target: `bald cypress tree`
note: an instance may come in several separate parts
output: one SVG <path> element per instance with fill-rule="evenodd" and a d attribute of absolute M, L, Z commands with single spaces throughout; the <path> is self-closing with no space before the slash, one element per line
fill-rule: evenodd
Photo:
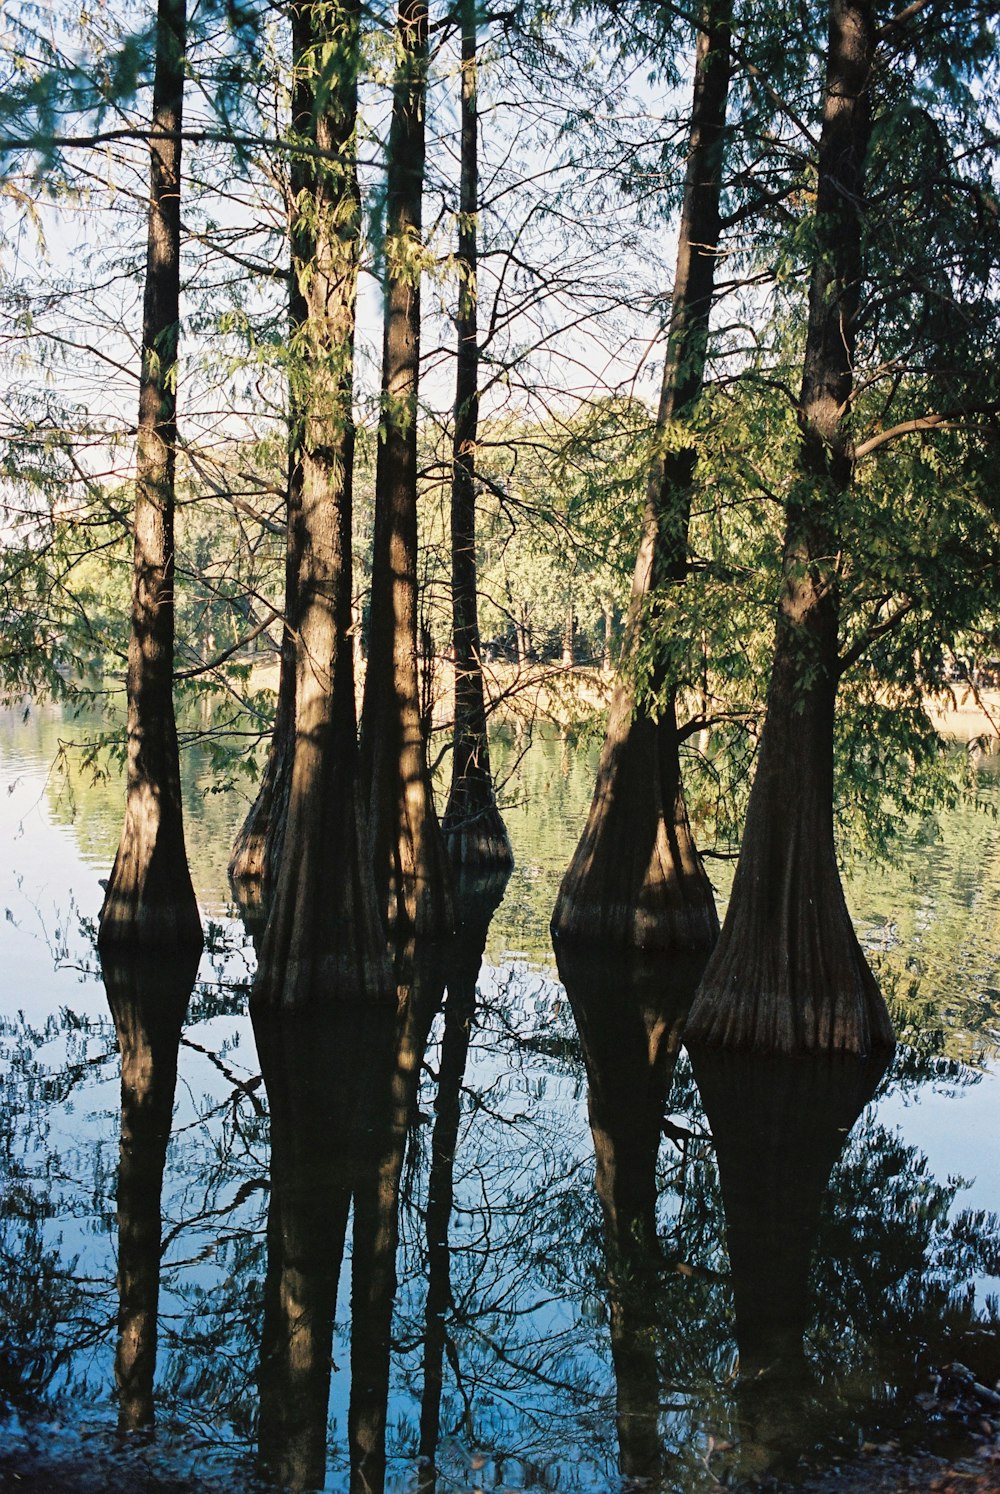
<path fill-rule="evenodd" d="M 682 585 L 687 571 L 691 491 L 696 452 L 691 444 L 671 441 L 670 427 L 687 416 L 702 390 L 719 242 L 724 139 L 730 72 L 730 0 L 706 0 L 699 28 L 687 161 L 667 348 L 657 420 L 657 452 L 651 465 L 622 658 L 592 802 L 585 829 L 561 885 L 552 920 L 554 934 L 641 948 L 681 951 L 708 950 L 719 931 L 713 895 L 691 833 L 681 776 L 676 687 L 663 666 L 655 670 L 649 693 L 664 701 L 655 712 L 637 695 L 632 670 L 651 602 L 659 588 Z"/>
<path fill-rule="evenodd" d="M 150 190 L 143 318 L 133 532 L 133 574 L 127 677 L 127 756 L 125 820 L 100 916 L 101 946 L 188 946 L 201 943 L 201 925 L 187 861 L 183 829 L 178 743 L 173 703 L 174 632 L 176 392 L 179 321 L 181 224 L 181 138 L 187 25 L 186 0 L 159 0 L 150 141 Z"/>

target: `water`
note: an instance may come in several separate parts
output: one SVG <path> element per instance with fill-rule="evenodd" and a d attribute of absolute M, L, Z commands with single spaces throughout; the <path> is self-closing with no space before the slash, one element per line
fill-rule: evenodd
<path fill-rule="evenodd" d="M 938 1435 L 917 1401 L 933 1368 L 960 1359 L 991 1384 L 998 1376 L 997 1128 L 1000 1116 L 1000 854 L 997 780 L 985 765 L 979 800 L 918 828 L 898 866 L 854 872 L 847 897 L 905 1039 L 886 1077 L 842 1065 L 760 1065 L 694 1074 L 678 1039 L 684 993 L 676 970 L 592 960 L 556 972 L 547 919 L 592 786 L 593 752 L 539 737 L 523 757 L 513 740 L 495 744 L 518 866 L 488 930 L 480 907 L 461 944 L 412 971 L 402 1058 L 387 1066 L 376 1024 L 344 1014 L 297 1034 L 265 1032 L 259 1047 L 246 1009 L 254 952 L 230 905 L 223 867 L 243 807 L 233 795 L 206 794 L 207 764 L 189 760 L 188 844 L 209 940 L 184 1019 L 173 1089 L 170 1024 L 184 1006 L 168 968 L 108 973 L 119 1025 L 141 1035 L 154 1058 L 145 1103 L 125 1108 L 133 1170 L 119 1172 L 121 1058 L 94 946 L 95 922 L 121 819 L 120 787 L 52 769 L 59 743 L 88 733 L 50 708 L 0 722 L 0 816 L 8 854 L 0 871 L 2 1206 L 0 1213 L 0 1480 L 36 1488 L 255 1487 L 259 1442 L 287 1485 L 347 1490 L 352 1466 L 377 1484 L 384 1435 L 389 1490 L 616 1490 L 625 1487 L 697 1491 L 853 1451 L 865 1441 Z M 114 1392 L 118 1313 L 141 1341 L 159 1276 L 156 1433 L 117 1431 L 119 1415 L 142 1421 L 142 1368 Z M 158 1189 L 166 1125 L 147 1119 L 174 1095 L 161 1194 Z M 724 900 L 728 869 L 712 864 Z"/>

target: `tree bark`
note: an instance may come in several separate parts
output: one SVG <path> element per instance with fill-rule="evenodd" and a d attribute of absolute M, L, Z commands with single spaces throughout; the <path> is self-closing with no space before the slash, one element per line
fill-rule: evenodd
<path fill-rule="evenodd" d="M 351 538 L 354 431 L 352 411 L 353 353 L 360 211 L 355 158 L 359 16 L 356 0 L 335 0 L 330 5 L 299 4 L 292 11 L 296 117 L 308 126 L 307 144 L 323 153 L 302 156 L 306 185 L 298 197 L 293 225 L 293 271 L 306 304 L 300 354 L 294 364 L 302 384 L 291 405 L 302 412 L 301 507 L 299 514 L 294 749 L 282 851 L 254 989 L 254 1001 L 293 1010 L 331 999 L 388 996 L 391 980 L 376 904 L 359 786 L 353 674 Z"/>
<path fill-rule="evenodd" d="M 489 755 L 478 614 L 476 541 L 476 448 L 478 432 L 478 189 L 477 40 L 475 0 L 461 0 L 462 62 L 460 203 L 458 237 L 459 288 L 451 509 L 451 545 L 455 715 L 451 787 L 442 826 L 451 860 L 457 866 L 484 873 L 512 867 L 513 859 L 509 838 L 496 802 Z"/>
<path fill-rule="evenodd" d="M 731 0 L 706 0 L 698 39 L 693 104 L 668 343 L 657 422 L 660 450 L 651 467 L 622 658 L 592 803 L 585 829 L 561 886 L 551 924 L 555 935 L 668 951 L 708 950 L 719 932 L 713 894 L 692 838 L 681 781 L 675 690 L 662 668 L 652 682 L 653 691 L 665 694 L 665 704 L 654 718 L 637 698 L 628 670 L 639 644 L 651 599 L 660 587 L 683 584 L 686 573 L 691 486 L 696 454 L 693 448 L 669 449 L 665 436 L 672 422 L 683 418 L 700 395 L 703 386 L 719 237 L 723 146 L 729 84 Z"/>
<path fill-rule="evenodd" d="M 117 945 L 178 947 L 201 944 L 202 932 L 184 844 L 178 744 L 172 693 L 174 654 L 174 530 L 177 354 L 179 329 L 181 132 L 187 19 L 185 0 L 159 0 L 150 153 L 150 190 L 135 488 L 133 577 L 127 675 L 127 760 L 125 817 L 121 838 L 100 915 L 101 949 Z"/>
<path fill-rule="evenodd" d="M 102 960 L 102 971 L 121 1056 L 121 1128 L 117 1192 L 119 1313 L 115 1363 L 119 1429 L 132 1431 L 154 1422 L 153 1387 L 157 1353 L 161 1244 L 161 1192 L 166 1155 L 170 1137 L 179 1045 L 184 1017 L 197 972 L 200 950 L 196 945 L 174 962 L 161 952 L 109 951 Z"/>
<path fill-rule="evenodd" d="M 799 414 L 801 433 L 796 479 L 786 511 L 783 589 L 779 605 L 766 719 L 733 891 L 724 929 L 706 973 L 688 1025 L 690 1042 L 777 1052 L 834 1050 L 864 1054 L 893 1045 L 892 1027 L 880 992 L 853 930 L 837 866 L 833 830 L 833 741 L 839 665 L 838 520 L 853 477 L 848 424 L 862 267 L 861 243 L 864 166 L 871 126 L 870 84 L 876 29 L 868 0 L 831 0 L 825 97 L 819 151 L 814 233 L 818 251 L 812 273 Z"/>
<path fill-rule="evenodd" d="M 387 164 L 386 263 L 381 417 L 377 458 L 370 635 L 361 728 L 363 780 L 367 792 L 372 855 L 379 906 L 389 931 L 431 937 L 449 930 L 453 922 L 447 857 L 433 801 L 421 722 L 417 659 L 417 404 L 419 370 L 421 257 L 428 29 L 427 0 L 400 0 L 395 34 L 397 62 Z"/>
<path fill-rule="evenodd" d="M 289 381 L 289 419 L 286 512 L 285 594 L 278 695 L 268 756 L 257 795 L 235 841 L 228 867 L 229 877 L 245 915 L 264 920 L 278 865 L 287 817 L 295 738 L 295 696 L 299 569 L 301 562 L 303 477 L 302 442 L 304 413 L 297 401 L 302 380 L 291 365 Z M 309 313 L 293 256 L 289 278 L 289 334 L 293 360 L 297 357 Z M 309 98 L 305 80 L 298 79 L 293 104 L 293 126 L 300 134 L 309 128 Z M 308 184 L 300 158 L 293 158 L 290 174 L 290 235 L 295 206 Z"/>

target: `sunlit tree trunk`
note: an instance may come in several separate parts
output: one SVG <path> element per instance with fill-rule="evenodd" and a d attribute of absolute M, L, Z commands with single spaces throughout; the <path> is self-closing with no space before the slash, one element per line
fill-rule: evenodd
<path fill-rule="evenodd" d="M 432 936 L 450 928 L 452 923 L 448 862 L 432 795 L 421 722 L 417 658 L 417 437 L 422 239 L 422 195 L 425 155 L 425 118 L 428 57 L 428 14 L 426 0 L 400 0 L 395 37 L 397 61 L 387 163 L 386 264 L 381 415 L 377 459 L 370 632 L 362 720 L 362 759 L 378 900 L 388 928 Z"/>
<path fill-rule="evenodd" d="M 660 588 L 682 584 L 686 576 L 691 485 L 696 453 L 692 447 L 678 447 L 666 436 L 672 423 L 684 418 L 702 391 L 719 240 L 723 148 L 730 72 L 730 0 L 706 0 L 698 39 L 694 94 L 668 342 L 657 422 L 660 450 L 651 467 L 622 658 L 592 804 L 584 831 L 560 888 L 552 922 L 554 934 L 642 948 L 680 951 L 710 948 L 719 932 L 712 890 L 693 841 L 682 786 L 678 741 L 676 690 L 661 668 L 651 686 L 664 700 L 655 717 L 637 697 L 629 671 L 645 627 L 651 600 Z"/>
<path fill-rule="evenodd" d="M 174 532 L 177 362 L 179 329 L 181 144 L 186 26 L 185 0 L 160 0 L 157 15 L 146 273 L 144 297 L 135 493 L 133 578 L 127 676 L 127 759 L 125 820 L 100 916 L 101 948 L 124 944 L 171 947 L 201 943 L 202 932 L 184 844 L 178 745 L 172 691 L 174 656 Z"/>
<path fill-rule="evenodd" d="M 766 719 L 733 891 L 723 931 L 691 1015 L 690 1041 L 772 1051 L 839 1050 L 864 1053 L 893 1044 L 889 1015 L 850 922 L 837 864 L 833 831 L 833 737 L 839 669 L 838 521 L 852 480 L 852 452 L 848 425 L 862 268 L 862 208 L 865 158 L 869 141 L 875 22 L 868 0 L 832 0 L 813 237 L 817 248 L 811 283 L 799 415 L 801 434 L 796 477 L 786 511 L 783 587 L 779 605 Z"/>
<path fill-rule="evenodd" d="M 301 491 L 295 687 L 295 737 L 284 838 L 254 991 L 255 1003 L 292 1009 L 360 994 L 385 995 L 392 985 L 376 903 L 358 782 L 353 668 L 351 538 L 354 431 L 352 411 L 353 353 L 360 211 L 355 160 L 359 18 L 354 0 L 296 5 L 291 12 L 296 112 L 308 151 L 303 153 L 304 190 L 299 195 L 292 233 L 293 269 L 306 306 L 298 357 L 293 360 L 293 411 L 301 412 Z"/>
<path fill-rule="evenodd" d="M 442 825 L 451 859 L 456 865 L 484 872 L 513 865 L 509 838 L 497 807 L 490 765 L 478 615 L 476 537 L 476 447 L 478 431 L 478 144 L 476 0 L 461 0 L 462 51 L 461 160 L 458 259 L 460 278 L 457 324 L 457 362 L 451 504 L 451 543 L 455 713 L 451 789 Z"/>
<path fill-rule="evenodd" d="M 278 694 L 270 747 L 258 792 L 235 841 L 227 871 L 246 913 L 255 908 L 263 915 L 274 884 L 287 817 L 295 739 L 295 696 L 299 566 L 301 562 L 303 461 L 302 461 L 303 410 L 295 403 L 302 381 L 291 367 L 289 382 L 289 421 L 287 478 L 285 592 Z M 292 361 L 298 356 L 309 312 L 293 259 L 290 275 L 289 330 Z M 299 79 L 292 121 L 299 132 L 309 129 L 308 89 Z M 300 192 L 308 186 L 300 159 L 294 160 L 290 174 L 291 210 L 294 215 Z"/>

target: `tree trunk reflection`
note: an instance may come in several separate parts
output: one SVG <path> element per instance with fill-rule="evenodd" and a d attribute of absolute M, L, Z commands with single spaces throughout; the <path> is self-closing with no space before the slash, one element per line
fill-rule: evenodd
<path fill-rule="evenodd" d="M 181 1031 L 201 952 L 195 949 L 174 962 L 162 957 L 106 950 L 101 964 L 121 1056 L 121 1124 L 117 1198 L 119 1311 L 115 1366 L 120 1428 L 128 1431 L 152 1424 L 154 1417 L 153 1386 L 156 1361 L 161 1248 L 161 1193 L 166 1154 L 170 1136 Z"/>

